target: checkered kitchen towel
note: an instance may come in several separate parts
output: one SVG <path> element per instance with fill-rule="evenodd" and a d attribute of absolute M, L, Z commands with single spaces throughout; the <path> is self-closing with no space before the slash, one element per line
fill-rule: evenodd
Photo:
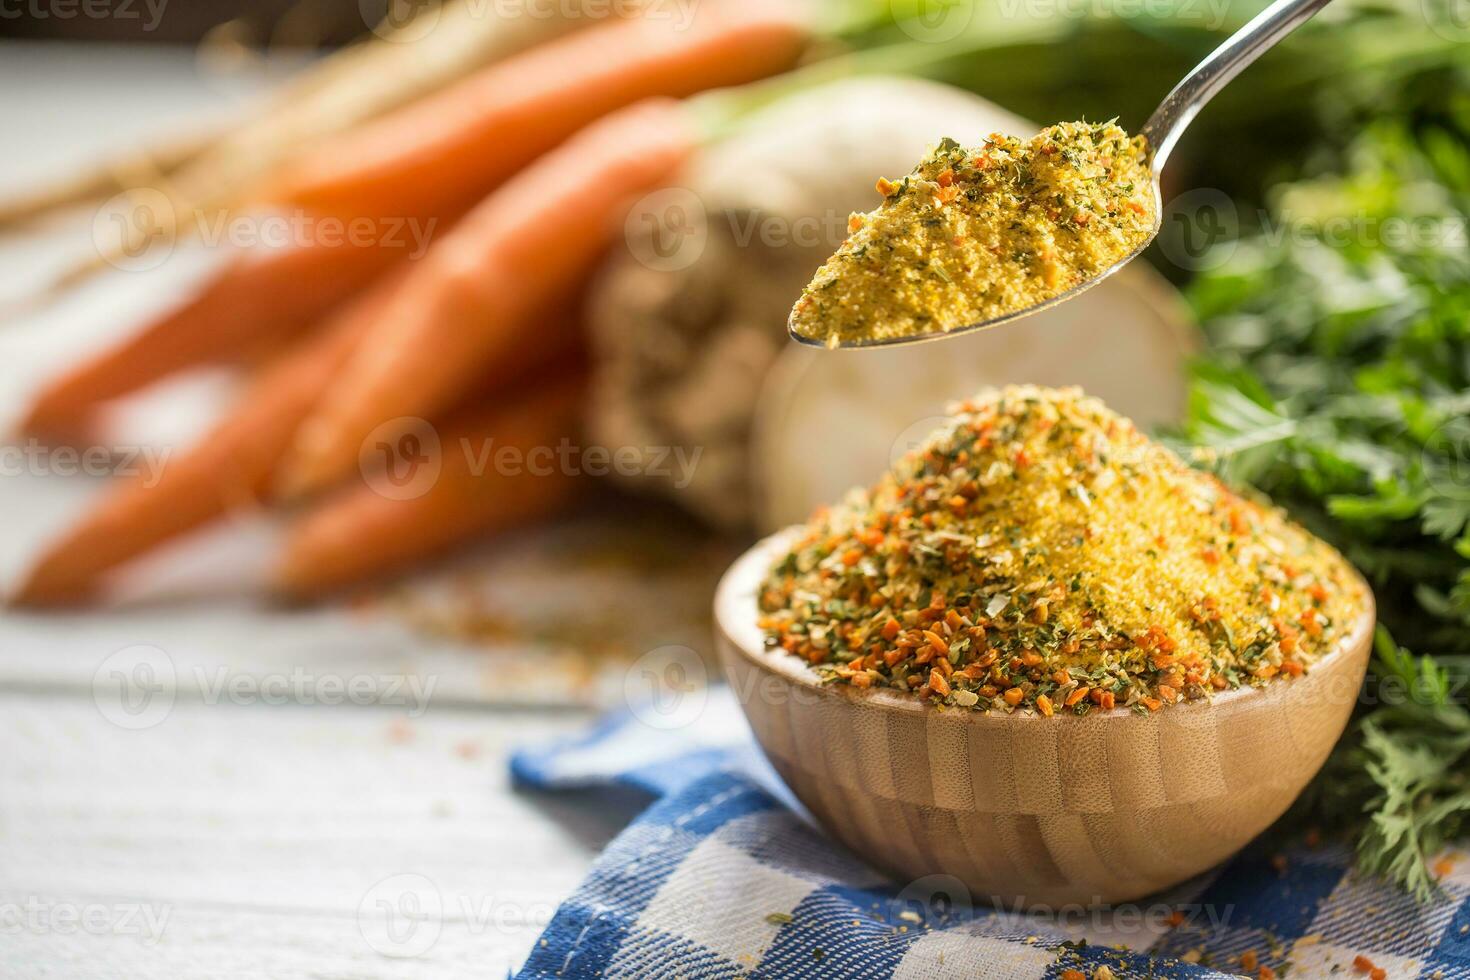
<path fill-rule="evenodd" d="M 732 697 L 723 689 L 712 694 L 696 725 L 670 730 L 635 712 L 608 719 L 577 740 L 518 753 L 511 769 L 522 787 L 588 792 L 632 787 L 657 801 L 614 840 L 577 892 L 559 908 L 518 980 L 650 978 L 807 980 L 811 978 L 1059 978 L 1072 969 L 1092 979 L 1103 965 L 1116 977 L 1219 977 L 1271 968 L 1286 978 L 1358 977 L 1354 957 L 1364 955 L 1391 978 L 1470 978 L 1470 860 L 1448 875 L 1445 901 L 1422 907 L 1390 888 L 1350 874 L 1351 853 L 1327 846 L 1277 854 L 1252 849 L 1215 874 L 1134 905 L 1096 914 L 1080 908 L 1058 910 L 1046 917 L 971 901 L 960 884 L 940 875 L 903 886 L 886 881 L 810 824 L 760 757 Z"/>

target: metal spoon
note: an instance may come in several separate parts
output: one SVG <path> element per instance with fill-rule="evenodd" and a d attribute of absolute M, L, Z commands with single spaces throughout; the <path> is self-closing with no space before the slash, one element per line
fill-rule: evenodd
<path fill-rule="evenodd" d="M 952 337 L 1006 323 L 1070 300 L 1109 276 L 1137 257 L 1157 235 L 1161 222 L 1160 177 L 1170 152 L 1201 109 L 1221 90 L 1255 60 L 1328 4 L 1332 0 L 1276 0 L 1217 48 L 1176 85 L 1150 117 L 1141 131 L 1149 146 L 1155 224 L 1146 242 L 1093 278 L 1041 303 L 978 323 L 954 329 L 907 336 L 842 342 L 841 348 L 874 347 L 916 343 Z M 788 327 L 792 338 L 801 344 L 831 349 L 826 340 L 798 335 L 790 321 Z"/>

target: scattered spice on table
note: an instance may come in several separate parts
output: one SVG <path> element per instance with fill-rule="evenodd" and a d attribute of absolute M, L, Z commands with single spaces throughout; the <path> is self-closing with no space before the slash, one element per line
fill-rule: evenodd
<path fill-rule="evenodd" d="M 1029 140 L 994 133 L 979 148 L 966 148 L 953 139 L 943 139 L 907 177 L 877 182 L 884 201 L 875 211 L 850 217 L 848 238 L 817 272 L 792 311 L 791 327 L 801 336 L 833 345 L 870 342 L 947 331 L 1022 310 L 1095 278 L 1149 240 L 1157 217 L 1146 143 L 1111 123 L 1070 122 L 1051 126 Z"/>
<path fill-rule="evenodd" d="M 767 574 L 758 600 L 768 644 L 805 659 L 829 682 L 902 691 L 953 707 L 1006 712 L 1027 709 L 1046 716 L 1126 707 L 1141 712 L 1226 690 L 1302 675 L 1343 637 L 1362 608 L 1361 582 L 1341 555 L 1261 501 L 1241 496 L 1212 476 L 1193 469 L 1126 420 L 1080 390 L 1014 386 L 955 406 L 948 424 L 899 461 L 869 490 L 854 490 L 842 503 L 816 515 Z"/>
<path fill-rule="evenodd" d="M 1361 974 L 1365 974 L 1372 980 L 1386 980 L 1386 970 L 1377 966 L 1369 957 L 1360 954 L 1355 956 L 1353 963 L 1354 969 Z"/>

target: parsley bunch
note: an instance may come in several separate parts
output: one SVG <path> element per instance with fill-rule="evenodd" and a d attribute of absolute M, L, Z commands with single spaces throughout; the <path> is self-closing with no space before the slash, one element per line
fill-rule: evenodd
<path fill-rule="evenodd" d="M 1370 127 L 1346 152 L 1339 173 L 1280 187 L 1255 236 L 1216 246 L 1188 293 L 1213 350 L 1210 358 L 1196 367 L 1185 434 L 1229 478 L 1252 483 L 1345 553 L 1374 583 L 1383 628 L 1358 717 L 1309 798 L 1319 816 L 1367 814 L 1359 839 L 1360 864 L 1428 898 L 1436 889 L 1425 859 L 1470 827 L 1470 444 L 1470 155 L 1461 131 L 1392 118 Z M 1425 654 L 1417 658 L 1395 644 L 1390 635 Z"/>

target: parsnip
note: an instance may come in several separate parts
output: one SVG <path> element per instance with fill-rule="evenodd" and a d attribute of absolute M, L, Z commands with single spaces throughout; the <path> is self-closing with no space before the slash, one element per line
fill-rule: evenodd
<path fill-rule="evenodd" d="M 235 204 L 274 168 L 323 137 L 342 132 L 433 91 L 490 62 L 591 23 L 605 10 L 624 9 L 569 0 L 552 5 L 525 4 L 508 16 L 487 0 L 449 0 L 424 6 L 402 26 L 376 28 L 370 38 L 330 55 L 276 92 L 241 121 L 201 140 L 174 141 L 154 152 L 134 153 L 80 175 L 69 175 L 50 188 L 32 189 L 9 201 L 0 200 L 0 227 L 36 219 L 89 199 L 143 189 L 164 194 L 172 205 L 171 214 L 149 209 L 148 218 L 119 225 L 116 240 L 98 242 L 101 258 L 61 274 L 56 284 L 69 286 L 105 264 L 106 257 L 134 253 L 151 241 L 188 233 L 194 220 Z"/>

